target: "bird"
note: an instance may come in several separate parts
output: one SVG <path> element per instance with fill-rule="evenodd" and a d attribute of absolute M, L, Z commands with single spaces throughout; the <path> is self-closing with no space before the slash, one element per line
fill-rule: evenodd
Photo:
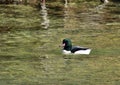
<path fill-rule="evenodd" d="M 63 54 L 84 54 L 89 55 L 91 51 L 91 49 L 89 48 L 78 46 L 72 46 L 72 43 L 70 39 L 69 38 L 65 38 L 64 40 L 63 38 L 62 45 L 60 45 L 64 48 L 62 50 Z"/>

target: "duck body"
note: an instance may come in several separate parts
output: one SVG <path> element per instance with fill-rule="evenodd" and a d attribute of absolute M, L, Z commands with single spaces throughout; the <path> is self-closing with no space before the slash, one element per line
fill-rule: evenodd
<path fill-rule="evenodd" d="M 92 50 L 88 48 L 75 46 L 75 48 L 74 46 L 71 50 L 67 50 L 63 49 L 63 54 L 84 54 L 89 55 L 91 51 Z"/>
<path fill-rule="evenodd" d="M 71 50 L 71 53 L 78 54 L 90 54 L 91 49 L 84 47 L 77 46 L 73 46 Z"/>
<path fill-rule="evenodd" d="M 63 54 L 88 54 L 86 55 L 90 54 L 91 50 L 92 49 L 84 47 L 76 46 L 72 46 L 71 40 L 69 39 L 64 39 L 63 42 Z"/>

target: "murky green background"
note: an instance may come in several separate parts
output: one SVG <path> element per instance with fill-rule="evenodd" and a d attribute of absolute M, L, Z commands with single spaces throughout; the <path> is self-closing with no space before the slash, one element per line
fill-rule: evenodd
<path fill-rule="evenodd" d="M 12 5 L 5 6 L 3 5 L 0 6 L 0 47 L 0 83 L 3 85 L 119 85 L 120 83 L 120 62 L 119 64 L 120 56 L 120 3 L 115 3 L 101 4 L 90 2 L 86 2 L 82 3 L 70 3 L 66 5 L 63 3 L 56 5 L 47 3 L 45 9 L 44 5 L 40 10 L 36 10 L 36 9 L 28 6 Z M 73 43 L 74 44 L 88 47 L 92 49 L 91 55 L 63 55 L 59 46 L 63 38 L 71 38 Z"/>

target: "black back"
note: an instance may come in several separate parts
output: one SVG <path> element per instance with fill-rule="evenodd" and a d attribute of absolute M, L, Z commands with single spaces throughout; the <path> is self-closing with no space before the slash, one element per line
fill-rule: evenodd
<path fill-rule="evenodd" d="M 77 46 L 73 46 L 71 50 L 72 54 L 73 53 L 80 50 L 86 50 L 90 48 L 86 48 Z"/>

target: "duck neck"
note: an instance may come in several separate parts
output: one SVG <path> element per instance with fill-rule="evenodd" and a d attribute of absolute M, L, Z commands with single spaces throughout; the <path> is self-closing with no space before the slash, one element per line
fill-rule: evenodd
<path fill-rule="evenodd" d="M 72 43 L 71 40 L 66 38 L 66 39 L 63 40 L 64 48 L 64 50 L 69 51 L 71 51 L 72 47 Z"/>
<path fill-rule="evenodd" d="M 68 46 L 66 46 L 65 45 L 64 50 L 69 51 L 71 51 L 72 47 L 72 45 Z"/>

